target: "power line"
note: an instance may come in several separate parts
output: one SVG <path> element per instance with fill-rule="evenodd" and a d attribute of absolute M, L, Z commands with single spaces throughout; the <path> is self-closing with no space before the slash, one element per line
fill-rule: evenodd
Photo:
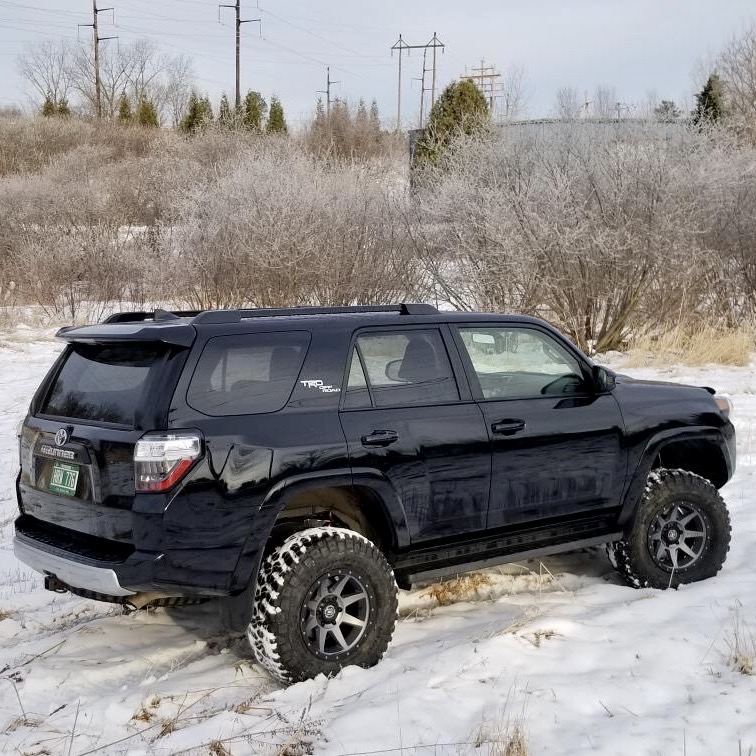
<path fill-rule="evenodd" d="M 261 19 L 241 19 L 241 0 L 236 0 L 235 4 L 219 4 L 218 9 L 219 21 L 220 23 L 220 14 L 222 8 L 233 8 L 235 11 L 235 26 L 236 30 L 235 37 L 235 67 L 236 71 L 235 84 L 235 101 L 236 109 L 239 110 L 241 106 L 240 60 L 241 25 L 247 23 L 260 23 L 260 36 L 261 34 Z"/>

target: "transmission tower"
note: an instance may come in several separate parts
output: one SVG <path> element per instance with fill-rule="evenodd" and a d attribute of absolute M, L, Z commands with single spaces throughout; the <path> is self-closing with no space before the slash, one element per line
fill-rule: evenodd
<path fill-rule="evenodd" d="M 106 40 L 118 39 L 114 36 L 109 36 L 103 37 L 99 36 L 99 28 L 98 17 L 100 13 L 108 11 L 114 11 L 114 7 L 104 8 L 98 8 L 97 4 L 97 0 L 93 0 L 93 22 L 89 24 L 79 24 L 78 28 L 85 27 L 93 29 L 93 46 L 94 64 L 95 86 L 95 96 L 96 114 L 98 119 L 102 117 L 101 85 L 99 51 L 99 43 Z"/>
<path fill-rule="evenodd" d="M 221 9 L 226 8 L 231 8 L 235 10 L 235 106 L 238 111 L 241 106 L 241 92 L 240 69 L 241 25 L 247 23 L 259 23 L 261 32 L 261 19 L 241 19 L 241 0 L 236 0 L 235 4 L 219 4 L 218 8 L 219 24 L 221 21 Z"/>
<path fill-rule="evenodd" d="M 424 94 L 426 90 L 425 81 L 427 53 L 428 49 L 432 49 L 432 68 L 427 70 L 432 70 L 431 103 L 431 108 L 435 102 L 435 97 L 437 74 L 437 49 L 444 51 L 445 46 L 438 38 L 436 32 L 427 44 L 409 44 L 404 41 L 400 33 L 398 41 L 391 48 L 391 54 L 398 50 L 398 84 L 397 107 L 397 131 L 401 130 L 401 99 L 402 77 L 402 57 L 405 50 L 409 56 L 411 49 L 424 49 L 421 95 L 421 125 L 423 120 Z"/>
<path fill-rule="evenodd" d="M 479 68 L 472 68 L 470 74 L 466 73 L 460 78 L 470 80 L 477 84 L 480 90 L 488 102 L 491 114 L 493 114 L 495 106 L 495 101 L 498 96 L 496 88 L 496 80 L 501 77 L 501 73 L 496 70 L 496 66 L 492 65 L 486 66 L 484 59 L 481 59 L 481 64 Z"/>

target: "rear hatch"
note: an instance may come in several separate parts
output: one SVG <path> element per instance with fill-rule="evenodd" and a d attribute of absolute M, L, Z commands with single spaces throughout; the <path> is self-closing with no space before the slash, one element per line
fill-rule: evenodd
<path fill-rule="evenodd" d="M 165 428 L 168 407 L 187 352 L 186 345 L 172 344 L 160 340 L 138 341 L 122 338 L 128 331 L 122 326 L 108 326 L 94 339 L 85 328 L 63 334 L 71 342 L 53 367 L 37 393 L 21 433 L 21 471 L 18 483 L 19 504 L 21 511 L 20 530 L 38 539 L 58 528 L 127 544 L 131 541 L 131 510 L 135 494 L 133 457 L 135 444 L 146 431 Z"/>

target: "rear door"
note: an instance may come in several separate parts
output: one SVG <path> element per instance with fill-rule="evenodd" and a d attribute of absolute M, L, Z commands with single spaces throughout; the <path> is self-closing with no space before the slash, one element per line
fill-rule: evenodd
<path fill-rule="evenodd" d="M 118 344 L 70 344 L 36 396 L 21 436 L 21 471 L 18 488 L 21 512 L 40 521 L 88 534 L 126 542 L 131 541 L 131 510 L 134 494 L 133 447 L 145 431 L 162 426 L 183 351 L 160 343 L 144 344 L 127 342 Z"/>
<path fill-rule="evenodd" d="M 485 527 L 490 481 L 490 450 L 482 413 L 471 397 L 466 382 L 457 383 L 452 364 L 463 374 L 458 354 L 448 350 L 442 334 L 448 330 L 424 326 L 365 330 L 359 332 L 352 345 L 349 374 L 343 394 L 340 418 L 347 440 L 351 465 L 355 474 L 364 469 L 377 470 L 390 481 L 404 508 L 411 540 L 415 542 L 477 531 Z"/>
<path fill-rule="evenodd" d="M 587 515 L 619 507 L 626 470 L 626 452 L 622 444 L 623 424 L 617 401 L 610 393 L 598 394 L 593 388 L 589 366 L 576 352 L 544 328 L 526 325 L 472 324 L 455 327 L 458 345 L 469 374 L 473 392 L 481 407 L 492 446 L 492 483 L 488 528 L 516 525 L 543 519 Z"/>

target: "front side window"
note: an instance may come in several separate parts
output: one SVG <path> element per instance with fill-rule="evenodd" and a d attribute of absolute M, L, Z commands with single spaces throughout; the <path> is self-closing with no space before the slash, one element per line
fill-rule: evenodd
<path fill-rule="evenodd" d="M 503 399 L 582 394 L 588 389 L 578 360 L 553 338 L 535 329 L 507 327 L 460 327 L 459 332 L 477 378 L 484 399 Z"/>
<path fill-rule="evenodd" d="M 204 348 L 188 389 L 187 401 L 190 406 L 205 414 L 215 416 L 245 415 L 278 411 L 288 402 L 303 364 L 310 338 L 307 332 L 280 332 L 217 337 L 209 340 Z"/>
<path fill-rule="evenodd" d="M 447 353 L 440 334 L 436 329 L 361 334 L 358 338 L 352 359 L 347 391 L 357 396 L 364 391 L 362 380 L 366 383 L 373 406 L 421 405 L 447 402 L 459 400 L 459 394 Z M 354 406 L 347 397 L 345 406 Z"/>

